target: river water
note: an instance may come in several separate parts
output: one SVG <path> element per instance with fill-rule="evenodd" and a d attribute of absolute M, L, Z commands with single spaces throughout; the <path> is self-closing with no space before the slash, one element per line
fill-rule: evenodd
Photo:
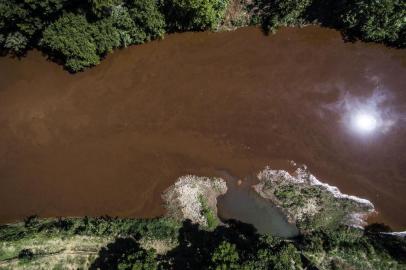
<path fill-rule="evenodd" d="M 256 173 L 267 165 L 277 169 L 279 165 L 289 160 L 308 165 L 310 171 L 323 181 L 339 187 L 342 192 L 366 198 L 374 203 L 380 213 L 373 220 L 387 223 L 397 229 L 406 228 L 406 116 L 406 51 L 365 43 L 344 43 L 338 31 L 311 26 L 302 29 L 286 28 L 271 36 L 265 36 L 258 28 L 246 28 L 224 33 L 188 33 L 169 35 L 163 40 L 129 48 L 111 54 L 99 65 L 82 73 L 71 75 L 36 51 L 32 51 L 23 59 L 0 58 L 0 222 L 13 221 L 32 214 L 43 216 L 65 216 L 98 215 L 149 217 L 164 214 L 160 193 L 180 176 L 188 173 L 211 176 L 223 170 L 240 179 Z M 353 116 L 366 111 L 374 116 L 374 130 L 361 131 L 354 128 Z"/>

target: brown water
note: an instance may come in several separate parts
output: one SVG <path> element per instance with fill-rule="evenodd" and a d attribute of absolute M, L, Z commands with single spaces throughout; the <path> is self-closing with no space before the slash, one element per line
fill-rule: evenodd
<path fill-rule="evenodd" d="M 380 213 L 376 220 L 385 222 L 399 229 L 406 227 L 406 128 L 405 124 L 406 102 L 406 51 L 390 49 L 380 45 L 344 43 L 337 31 L 314 27 L 300 29 L 283 29 L 273 36 L 264 36 L 259 29 L 248 28 L 226 33 L 190 33 L 170 35 L 164 40 L 115 52 L 98 66 L 72 76 L 34 50 L 21 60 L 0 58 L 0 222 L 8 222 L 33 214 L 44 216 L 110 215 L 148 217 L 163 214 L 160 193 L 183 174 L 217 175 L 218 170 L 225 170 L 237 177 L 252 175 L 267 165 L 277 167 L 287 159 L 307 164 L 312 172 L 321 179 L 340 188 L 344 192 L 370 199 L 377 207 Z M 372 102 L 381 112 L 386 126 L 370 134 L 360 134 L 349 130 L 344 112 L 349 108 Z"/>

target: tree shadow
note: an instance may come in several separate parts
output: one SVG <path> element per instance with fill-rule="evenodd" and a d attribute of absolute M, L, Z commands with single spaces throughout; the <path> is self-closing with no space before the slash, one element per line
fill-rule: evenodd
<path fill-rule="evenodd" d="M 115 242 L 111 243 L 104 247 L 99 251 L 97 259 L 92 264 L 89 269 L 117 269 L 121 259 L 126 256 L 133 254 L 143 249 L 141 248 L 137 240 L 139 239 L 132 237 L 125 238 L 116 238 Z"/>
<path fill-rule="evenodd" d="M 225 222 L 225 226 L 218 226 L 214 231 L 209 231 L 201 229 L 198 224 L 194 224 L 189 220 L 185 220 L 179 230 L 178 241 L 179 245 L 164 256 L 167 263 L 169 263 L 172 269 L 207 269 L 211 262 L 211 256 L 214 250 L 218 247 L 221 242 L 226 241 L 236 245 L 237 249 L 242 250 L 247 250 L 258 242 L 259 236 L 256 230 L 251 224 L 247 224 L 236 220 L 229 220 Z"/>
<path fill-rule="evenodd" d="M 194 224 L 189 220 L 185 220 L 178 232 L 178 246 L 163 255 L 158 257 L 162 269 L 207 269 L 211 263 L 211 257 L 215 249 L 219 246 L 221 242 L 226 241 L 236 245 L 237 249 L 246 251 L 255 250 L 255 246 L 260 236 L 252 225 L 235 220 L 227 220 L 223 226 L 218 226 L 214 231 L 208 231 L 200 228 L 198 224 Z M 100 250 L 97 258 L 89 269 L 117 269 L 119 264 L 123 262 L 127 257 L 140 251 L 147 251 L 139 245 L 140 236 L 135 237 L 117 238 L 114 242 L 109 244 Z"/>
<path fill-rule="evenodd" d="M 406 263 L 406 237 L 402 237 L 394 235 L 388 234 L 394 232 L 388 225 L 381 223 L 375 223 L 369 225 L 365 227 L 365 234 L 370 240 L 375 249 L 380 250 L 385 250 L 395 259 L 403 263 Z"/>

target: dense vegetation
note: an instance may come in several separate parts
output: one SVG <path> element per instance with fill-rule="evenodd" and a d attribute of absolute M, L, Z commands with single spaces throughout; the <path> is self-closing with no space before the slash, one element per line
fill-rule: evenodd
<path fill-rule="evenodd" d="M 116 48 L 125 47 L 132 44 L 138 44 L 162 37 L 166 31 L 216 30 L 222 22 L 225 12 L 230 1 L 239 2 L 251 16 L 251 24 L 261 24 L 266 31 L 274 31 L 281 26 L 302 25 L 315 22 L 342 30 L 348 39 L 359 38 L 366 41 L 382 42 L 392 46 L 406 47 L 406 2 L 402 0 L 343 0 L 339 1 L 327 0 L 255 0 L 249 4 L 244 4 L 250 1 L 230 0 L 91 0 L 86 1 L 50 0 L 0 0 L 0 48 L 3 53 L 22 55 L 30 48 L 39 48 L 55 59 L 62 62 L 68 70 L 75 72 L 98 63 L 103 56 Z"/>
<path fill-rule="evenodd" d="M 226 5 L 225 0 L 168 0 L 159 2 L 155 0 L 91 0 L 87 1 L 49 0 L 0 0 L 0 47 L 3 52 L 22 55 L 30 48 L 39 48 L 55 59 L 61 61 L 69 71 L 76 72 L 97 64 L 103 56 L 116 48 L 125 47 L 132 44 L 140 44 L 154 39 L 161 38 L 166 31 L 206 30 L 215 28 L 220 21 Z"/>
<path fill-rule="evenodd" d="M 103 56 L 114 49 L 144 42 L 163 37 L 165 32 L 184 31 L 216 30 L 222 24 L 229 2 L 236 2 L 245 7 L 240 11 L 251 15 L 251 24 L 261 24 L 266 31 L 274 31 L 281 26 L 302 25 L 315 22 L 342 30 L 348 40 L 357 38 L 367 41 L 382 42 L 392 46 L 406 47 L 406 1 L 400 0 L 265 0 L 246 1 L 242 0 L 90 0 L 86 1 L 72 0 L 0 0 L 0 50 L 5 54 L 23 55 L 29 48 L 39 48 L 52 58 L 63 63 L 68 70 L 76 72 L 97 64 Z"/>
<path fill-rule="evenodd" d="M 342 30 L 343 34 L 349 39 L 354 39 L 358 38 L 365 41 L 385 43 L 392 46 L 402 47 L 406 47 L 406 1 L 402 0 L 295 0 L 254 0 L 254 6 L 257 13 L 253 16 L 257 22 L 261 23 L 266 31 L 275 31 L 278 27 L 283 26 L 302 25 L 315 22 L 331 27 Z"/>
<path fill-rule="evenodd" d="M 376 232 L 387 229 L 380 225 L 372 225 L 363 230 L 345 227 L 334 230 L 319 230 L 291 239 L 282 239 L 266 235 L 259 235 L 251 225 L 232 220 L 221 226 L 217 226 L 214 230 L 203 230 L 197 225 L 185 220 L 182 224 L 163 218 L 150 220 L 103 218 L 64 219 L 53 219 L 39 220 L 31 217 L 24 223 L 0 226 L 0 267 L 10 265 L 14 267 L 43 267 L 52 260 L 56 260 L 55 256 L 63 250 L 49 252 L 37 247 L 44 243 L 58 243 L 62 249 L 73 236 L 93 237 L 92 241 L 104 238 L 112 239 L 106 245 L 101 247 L 89 265 L 91 269 L 256 269 L 406 269 L 406 240 Z M 142 245 L 142 239 L 159 240 L 166 239 L 177 243 L 163 252 L 158 252 Z M 81 261 L 77 258 L 85 251 L 90 249 L 88 245 L 86 250 L 82 247 L 77 256 L 70 254 L 70 262 L 80 266 Z M 53 241 L 46 242 L 47 238 Z M 67 263 L 64 257 L 62 262 Z"/>

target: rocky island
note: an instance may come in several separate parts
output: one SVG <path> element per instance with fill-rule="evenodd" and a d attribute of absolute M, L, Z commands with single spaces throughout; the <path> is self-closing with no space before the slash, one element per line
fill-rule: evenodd
<path fill-rule="evenodd" d="M 345 225 L 359 227 L 366 225 L 365 221 L 368 216 L 375 211 L 372 203 L 368 200 L 344 194 L 340 192 L 337 188 L 321 182 L 304 167 L 296 170 L 292 175 L 283 170 L 273 170 L 267 167 L 258 174 L 259 183 L 253 187 L 260 196 L 269 200 L 282 209 L 291 223 L 295 223 L 300 230 L 308 231 L 315 230 L 322 228 L 334 228 L 340 225 Z"/>
<path fill-rule="evenodd" d="M 217 197 L 227 192 L 226 182 L 220 178 L 216 178 L 200 177 L 191 175 L 187 175 L 179 178 L 175 184 L 166 190 L 162 196 L 165 202 L 165 206 L 167 210 L 167 216 L 179 221 L 187 219 L 204 227 L 213 228 L 217 226 L 219 222 L 217 215 Z"/>

